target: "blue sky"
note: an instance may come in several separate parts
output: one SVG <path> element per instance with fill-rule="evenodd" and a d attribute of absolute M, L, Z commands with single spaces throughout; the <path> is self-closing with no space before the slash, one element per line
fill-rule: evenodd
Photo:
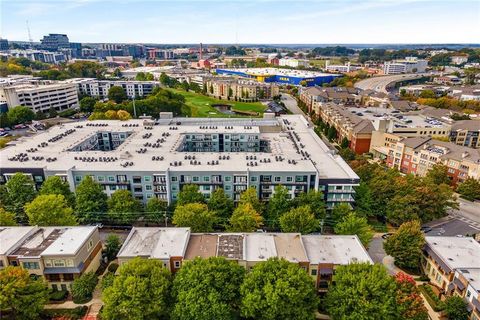
<path fill-rule="evenodd" d="M 26 20 L 29 22 L 33 39 L 37 41 L 46 33 L 66 33 L 72 42 L 189 43 L 398 43 L 480 43 L 480 0 L 373 0 L 369 1 L 347 0 L 315 1 L 293 0 L 239 0 L 235 1 L 155 0 L 142 1 L 130 0 L 0 0 L 0 36 L 12 40 L 28 40 Z"/>

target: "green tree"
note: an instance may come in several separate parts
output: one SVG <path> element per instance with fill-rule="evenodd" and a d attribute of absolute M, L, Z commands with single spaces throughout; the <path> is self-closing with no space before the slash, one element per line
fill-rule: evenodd
<path fill-rule="evenodd" d="M 302 192 L 296 197 L 292 200 L 292 207 L 298 207 L 308 205 L 314 214 L 317 219 L 324 219 L 326 214 L 326 205 L 324 201 L 324 196 L 322 192 L 314 190 L 310 190 L 307 192 Z"/>
<path fill-rule="evenodd" d="M 296 264 L 288 262 L 282 259 L 272 258 L 264 262 L 261 262 L 255 265 L 251 272 L 247 273 L 244 281 L 240 288 L 241 298 L 241 315 L 246 318 L 250 318 L 262 320 L 287 319 L 315 319 L 315 311 L 317 310 L 318 300 L 315 290 L 314 283 L 308 274 Z"/>
<path fill-rule="evenodd" d="M 328 128 L 327 135 L 327 139 L 328 137 L 329 141 L 331 141 L 335 140 L 337 136 L 337 131 L 335 127 L 332 126 Z"/>
<path fill-rule="evenodd" d="M 250 203 L 254 210 L 260 214 L 262 214 L 263 210 L 263 203 L 259 200 L 257 191 L 254 187 L 250 187 L 244 191 L 241 195 L 239 204 L 243 204 Z"/>
<path fill-rule="evenodd" d="M 269 200 L 266 215 L 267 221 L 267 225 L 272 228 L 278 228 L 279 218 L 290 209 L 291 203 L 290 203 L 288 190 L 285 186 L 277 185 L 274 190 L 273 196 Z"/>
<path fill-rule="evenodd" d="M 176 205 L 185 205 L 191 203 L 204 203 L 205 199 L 203 195 L 199 192 L 199 187 L 196 185 L 191 184 L 187 185 L 184 185 L 180 192 L 178 193 Z"/>
<path fill-rule="evenodd" d="M 429 320 L 428 313 L 423 300 L 420 294 L 420 292 L 413 277 L 402 272 L 398 272 L 395 276 L 397 287 L 397 296 L 396 298 L 400 319 L 409 320 Z"/>
<path fill-rule="evenodd" d="M 128 99 L 128 97 L 123 87 L 117 86 L 113 86 L 109 89 L 108 94 L 108 99 L 113 101 L 117 103 L 121 103 L 124 101 Z"/>
<path fill-rule="evenodd" d="M 93 292 L 95 289 L 98 279 L 94 272 L 90 272 L 82 274 L 79 278 L 74 279 L 72 285 L 72 294 L 73 300 L 77 303 L 84 303 L 88 301 L 92 298 Z"/>
<path fill-rule="evenodd" d="M 289 211 L 283 214 L 279 219 L 280 225 L 282 232 L 299 232 L 303 234 L 307 234 L 312 232 L 316 230 L 319 226 L 319 221 L 315 217 L 308 205 L 299 207 L 293 208 Z"/>
<path fill-rule="evenodd" d="M 173 215 L 173 223 L 179 227 L 190 227 L 193 232 L 209 232 L 213 231 L 213 227 L 217 222 L 218 218 L 215 212 L 209 211 L 207 205 L 202 203 L 190 203 L 183 205 L 177 205 Z"/>
<path fill-rule="evenodd" d="M 437 185 L 444 184 L 449 185 L 451 181 L 449 176 L 448 175 L 448 168 L 446 165 L 442 164 L 435 164 L 434 166 L 429 169 L 426 175 L 425 179 L 432 183 Z"/>
<path fill-rule="evenodd" d="M 373 233 L 372 230 L 368 224 L 366 218 L 357 216 L 357 213 L 352 212 L 345 216 L 335 225 L 334 230 L 336 234 L 345 235 L 357 235 L 362 244 L 367 248 L 373 237 Z"/>
<path fill-rule="evenodd" d="M 89 96 L 84 96 L 80 101 L 80 111 L 88 113 L 93 112 L 94 108 L 95 105 L 98 100 L 94 98 Z"/>
<path fill-rule="evenodd" d="M 35 185 L 32 179 L 26 175 L 20 173 L 16 173 L 8 180 L 5 186 L 7 192 L 2 194 L 2 202 L 6 210 L 14 213 L 18 222 L 25 220 L 24 208 L 25 204 L 26 204 L 34 199 L 36 195 Z"/>
<path fill-rule="evenodd" d="M 213 191 L 207 204 L 210 211 L 215 211 L 218 217 L 223 219 L 227 219 L 231 216 L 234 209 L 234 203 L 231 198 L 227 196 L 222 188 L 218 188 L 214 191 Z"/>
<path fill-rule="evenodd" d="M 147 259 L 135 258 L 119 267 L 117 271 L 118 275 L 115 279 L 112 286 L 108 287 L 103 293 L 103 299 L 104 305 L 102 313 L 102 319 L 109 320 L 123 319 L 128 320 L 138 320 L 163 319 L 168 316 L 170 307 L 171 274 L 163 265 L 161 261 L 154 259 Z"/>
<path fill-rule="evenodd" d="M 263 219 L 257 211 L 253 207 L 250 203 L 246 203 L 238 205 L 234 211 L 232 215 L 229 220 L 229 225 L 228 229 L 233 232 L 253 232 L 259 228 L 263 225 Z"/>
<path fill-rule="evenodd" d="M 344 137 L 341 142 L 340 146 L 342 149 L 349 148 L 350 143 L 347 137 Z"/>
<path fill-rule="evenodd" d="M 457 187 L 457 192 L 464 198 L 470 201 L 479 200 L 480 200 L 480 181 L 476 180 L 476 179 L 469 177 L 462 183 Z"/>
<path fill-rule="evenodd" d="M 421 226 L 419 221 L 411 221 L 402 224 L 397 231 L 384 242 L 384 248 L 387 254 L 395 258 L 395 264 L 401 268 L 414 269 L 418 268 L 422 254 L 422 250 L 425 243 L 425 238 L 420 228 Z"/>
<path fill-rule="evenodd" d="M 119 237 L 115 234 L 109 234 L 106 239 L 105 244 L 105 253 L 109 261 L 111 261 L 115 259 L 121 247 L 121 242 Z"/>
<path fill-rule="evenodd" d="M 116 190 L 107 201 L 108 207 L 108 214 L 110 218 L 114 221 L 121 223 L 127 224 L 132 222 L 136 220 L 138 213 L 142 211 L 142 204 L 138 200 L 133 197 L 132 193 L 128 190 Z"/>
<path fill-rule="evenodd" d="M 1 207 L 0 208 L 0 226 L 14 226 L 18 225 L 15 219 L 15 215 L 12 213 L 5 211 L 5 209 Z"/>
<path fill-rule="evenodd" d="M 330 316 L 334 319 L 354 320 L 361 319 L 369 320 L 380 319 L 398 319 L 397 314 L 396 292 L 397 288 L 395 281 L 387 272 L 384 266 L 380 264 L 373 265 L 366 263 L 353 263 L 348 265 L 337 266 L 335 276 L 335 285 L 330 287 L 325 300 L 326 308 Z"/>
<path fill-rule="evenodd" d="M 166 201 L 156 197 L 153 197 L 148 200 L 146 204 L 145 211 L 145 219 L 149 222 L 159 223 L 163 222 L 168 214 L 167 210 L 168 208 L 168 204 Z"/>
<path fill-rule="evenodd" d="M 14 125 L 18 124 L 32 121 L 35 117 L 35 113 L 29 108 L 25 106 L 15 106 L 17 107 L 10 108 L 7 113 L 8 121 L 9 119 L 10 124 Z"/>
<path fill-rule="evenodd" d="M 72 209 L 75 205 L 75 195 L 70 191 L 70 187 L 68 183 L 64 181 L 58 176 L 49 176 L 43 183 L 40 189 L 39 193 L 40 195 L 55 194 L 59 194 L 63 195 L 69 205 Z"/>
<path fill-rule="evenodd" d="M 47 226 L 65 226 L 78 225 L 77 220 L 73 213 L 73 209 L 68 204 L 63 195 L 51 194 L 39 195 L 31 202 L 25 205 L 25 211 L 30 225 Z"/>
<path fill-rule="evenodd" d="M 343 218 L 347 216 L 353 211 L 350 205 L 346 203 L 339 203 L 341 204 L 337 204 L 333 207 L 331 215 L 334 222 L 334 224 L 336 224 L 342 220 Z"/>
<path fill-rule="evenodd" d="M 445 301 L 445 308 L 444 310 L 449 320 L 468 320 L 469 318 L 469 312 L 467 309 L 467 304 L 462 297 L 456 296 L 449 296 Z"/>
<path fill-rule="evenodd" d="M 108 205 L 107 204 L 107 195 L 103 191 L 102 186 L 94 181 L 92 177 L 87 176 L 82 179 L 81 183 L 77 186 L 76 191 L 76 211 L 79 218 L 82 223 L 95 222 L 99 221 L 102 215 L 107 212 Z"/>
<path fill-rule="evenodd" d="M 373 201 L 371 192 L 367 184 L 362 180 L 359 185 L 360 186 L 355 187 L 355 192 L 354 196 L 355 200 L 355 211 L 359 216 L 366 217 L 370 217 L 375 215 L 373 211 L 372 212 Z"/>
<path fill-rule="evenodd" d="M 238 312 L 238 302 L 240 299 L 240 286 L 243 282 L 245 269 L 233 261 L 227 260 L 222 257 L 211 257 L 207 259 L 197 258 L 192 261 L 185 262 L 181 269 L 178 271 L 173 282 L 173 289 L 175 301 L 175 306 L 171 318 L 181 320 L 196 319 L 201 320 L 220 319 L 233 319 Z"/>
<path fill-rule="evenodd" d="M 45 282 L 40 279 L 37 280 L 31 277 L 25 268 L 9 266 L 0 270 L 0 313 L 7 315 L 12 319 L 38 319 L 48 300 L 48 290 Z"/>

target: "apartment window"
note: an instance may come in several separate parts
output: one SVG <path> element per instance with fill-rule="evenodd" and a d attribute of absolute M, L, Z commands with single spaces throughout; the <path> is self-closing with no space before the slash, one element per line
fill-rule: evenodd
<path fill-rule="evenodd" d="M 173 182 L 177 182 L 178 180 L 178 178 L 173 176 L 171 178 L 172 183 Z"/>
<path fill-rule="evenodd" d="M 34 181 L 38 183 L 43 182 L 43 177 L 41 176 L 34 176 Z"/>
<path fill-rule="evenodd" d="M 225 185 L 225 187 L 224 187 L 226 191 L 230 191 L 231 190 L 231 186 L 229 185 Z"/>
<path fill-rule="evenodd" d="M 133 183 L 138 184 L 142 182 L 141 179 L 142 178 L 138 176 L 134 176 L 133 179 Z"/>
<path fill-rule="evenodd" d="M 253 176 L 250 178 L 251 182 L 256 182 L 257 181 L 257 177 L 255 176 Z"/>
<path fill-rule="evenodd" d="M 48 267 L 52 267 L 53 263 L 52 265 L 52 260 L 45 260 L 45 266 Z"/>
<path fill-rule="evenodd" d="M 108 181 L 111 182 L 115 182 L 115 177 L 113 176 L 108 176 Z"/>
<path fill-rule="evenodd" d="M 468 290 L 466 294 L 466 297 L 469 298 L 470 298 L 471 294 L 472 293 Z"/>
<path fill-rule="evenodd" d="M 64 267 L 65 265 L 65 261 L 63 260 L 59 260 L 55 259 L 54 261 L 53 259 L 53 266 L 56 267 Z"/>
<path fill-rule="evenodd" d="M 134 187 L 134 192 L 139 193 L 143 192 L 142 191 L 142 187 Z"/>
<path fill-rule="evenodd" d="M 311 271 L 311 275 L 314 276 L 318 275 L 317 274 L 317 269 L 312 269 Z"/>
<path fill-rule="evenodd" d="M 174 262 L 174 266 L 176 269 L 180 268 L 181 264 L 181 262 L 180 261 L 176 261 Z"/>
<path fill-rule="evenodd" d="M 147 199 L 153 198 L 153 194 L 149 193 L 147 193 L 146 196 Z"/>
<path fill-rule="evenodd" d="M 274 181 L 277 182 L 281 182 L 281 177 L 277 176 L 275 178 L 274 176 Z"/>
<path fill-rule="evenodd" d="M 224 177 L 225 181 L 226 182 L 231 182 L 231 176 L 226 176 Z"/>
<path fill-rule="evenodd" d="M 103 176 L 97 176 L 97 181 L 100 182 L 104 182 L 105 181 L 105 177 Z"/>
<path fill-rule="evenodd" d="M 74 267 L 74 261 L 71 259 L 67 259 L 66 262 L 66 266 L 69 267 Z"/>
<path fill-rule="evenodd" d="M 210 191 L 210 186 L 209 185 L 207 186 L 203 186 L 203 190 L 206 191 Z"/>
<path fill-rule="evenodd" d="M 208 176 L 204 176 L 203 179 L 204 182 L 209 182 L 210 181 L 210 177 Z"/>
<path fill-rule="evenodd" d="M 151 178 L 152 180 L 151 176 L 144 176 L 144 181 L 147 182 L 151 182 Z"/>
<path fill-rule="evenodd" d="M 150 185 L 146 185 L 145 188 L 146 191 L 151 191 L 152 190 L 152 186 Z"/>
<path fill-rule="evenodd" d="M 39 263 L 37 262 L 24 262 L 22 263 L 24 268 L 27 269 L 39 269 Z"/>
<path fill-rule="evenodd" d="M 192 179 L 193 182 L 199 182 L 199 180 L 200 180 L 198 176 L 193 176 Z"/>
<path fill-rule="evenodd" d="M 81 182 L 82 178 L 82 176 L 75 176 L 75 182 Z"/>
<path fill-rule="evenodd" d="M 286 178 L 287 183 L 288 182 L 292 182 L 293 181 L 293 177 L 289 176 L 287 177 Z"/>

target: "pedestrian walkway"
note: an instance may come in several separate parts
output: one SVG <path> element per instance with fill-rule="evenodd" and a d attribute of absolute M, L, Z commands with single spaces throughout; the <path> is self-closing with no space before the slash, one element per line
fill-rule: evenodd
<path fill-rule="evenodd" d="M 391 275 L 395 275 L 400 272 L 406 273 L 395 265 L 394 262 L 394 258 L 391 256 L 388 255 L 383 258 L 382 263 L 387 269 L 387 270 Z"/>

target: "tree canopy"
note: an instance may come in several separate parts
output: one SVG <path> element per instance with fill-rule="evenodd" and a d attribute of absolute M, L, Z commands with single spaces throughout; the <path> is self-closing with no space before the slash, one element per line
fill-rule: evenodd
<path fill-rule="evenodd" d="M 136 199 L 133 196 L 129 190 L 116 190 L 107 201 L 108 207 L 108 212 L 109 218 L 116 222 L 124 224 L 130 223 L 134 221 L 138 218 L 138 213 L 142 211 L 142 204 Z"/>
<path fill-rule="evenodd" d="M 192 261 L 185 262 L 180 270 L 176 274 L 173 284 L 173 289 L 175 302 L 175 306 L 172 315 L 172 319 L 196 319 L 201 320 L 220 319 L 233 319 L 238 312 L 240 296 L 240 286 L 243 281 L 245 269 L 233 261 L 227 260 L 221 257 L 211 257 L 207 259 L 196 258 Z"/>
<path fill-rule="evenodd" d="M 7 212 L 4 208 L 0 207 L 0 226 L 16 226 L 17 224 L 16 219 L 15 221 L 15 216 L 13 213 Z"/>
<path fill-rule="evenodd" d="M 469 177 L 471 178 L 468 178 L 462 183 L 457 187 L 457 192 L 464 198 L 470 201 L 479 200 L 480 200 L 480 183 L 477 179 L 473 178 Z"/>
<path fill-rule="evenodd" d="M 462 297 L 456 296 L 449 296 L 445 301 L 445 308 L 444 310 L 449 320 L 468 320 L 469 318 L 469 312 L 467 309 L 467 303 Z"/>
<path fill-rule="evenodd" d="M 49 176 L 43 183 L 40 189 L 39 193 L 40 195 L 55 194 L 59 194 L 63 195 L 69 206 L 73 208 L 75 205 L 75 195 L 70 191 L 70 187 L 68 183 L 64 181 L 58 176 Z"/>
<path fill-rule="evenodd" d="M 427 320 L 429 319 L 427 310 L 418 288 L 417 288 L 415 280 L 410 276 L 402 272 L 396 274 L 395 278 L 397 286 L 397 304 L 399 311 L 400 319 L 409 320 Z"/>
<path fill-rule="evenodd" d="M 273 228 L 277 228 L 279 223 L 279 218 L 290 209 L 291 205 L 289 198 L 288 190 L 285 186 L 277 185 L 274 190 L 273 196 L 269 198 L 268 206 L 266 212 L 267 225 Z"/>
<path fill-rule="evenodd" d="M 234 203 L 232 199 L 227 196 L 222 188 L 217 188 L 211 193 L 210 198 L 207 204 L 209 209 L 210 210 L 216 212 L 217 216 L 220 218 L 226 219 L 229 218 L 233 211 L 234 207 Z"/>
<path fill-rule="evenodd" d="M 254 187 L 250 187 L 244 191 L 240 196 L 240 199 L 239 204 L 245 204 L 249 203 L 257 213 L 262 214 L 263 210 L 263 203 L 259 200 L 257 191 Z"/>
<path fill-rule="evenodd" d="M 128 97 L 126 93 L 124 88 L 120 86 L 113 86 L 109 89 L 108 94 L 108 99 L 113 101 L 117 103 L 120 103 L 128 99 Z"/>
<path fill-rule="evenodd" d="M 8 266 L 0 271 L 0 312 L 10 316 L 13 319 L 24 319 L 26 320 L 38 318 L 48 300 L 48 290 L 45 282 L 40 279 L 36 280 L 30 276 L 28 270 L 18 267 Z"/>
<path fill-rule="evenodd" d="M 111 320 L 121 319 L 132 320 L 163 319 L 169 314 L 170 306 L 171 274 L 163 265 L 161 261 L 154 259 L 147 259 L 135 258 L 119 267 L 117 276 L 114 281 L 112 286 L 108 287 L 103 293 L 103 299 L 104 305 L 102 313 L 102 319 Z"/>
<path fill-rule="evenodd" d="M 356 213 L 352 212 L 345 216 L 335 225 L 334 230 L 336 234 L 345 235 L 357 235 L 362 244 L 367 248 L 373 237 L 373 232 L 371 228 L 368 224 L 367 219 L 363 217 L 359 217 Z"/>
<path fill-rule="evenodd" d="M 315 218 L 311 210 L 309 205 L 304 205 L 304 206 L 293 208 L 289 211 L 283 214 L 279 219 L 280 225 L 282 232 L 298 232 L 303 234 L 307 234 L 312 232 L 319 228 L 319 220 Z"/>
<path fill-rule="evenodd" d="M 106 213 L 108 208 L 107 201 L 107 196 L 104 192 L 101 185 L 95 182 L 90 176 L 85 176 L 76 188 L 76 211 L 79 218 L 82 223 L 89 222 L 94 222 L 99 220 L 102 214 Z"/>
<path fill-rule="evenodd" d="M 30 225 L 47 226 L 65 226 L 78 225 L 77 220 L 73 213 L 73 209 L 68 204 L 63 195 L 55 194 L 38 195 L 34 200 L 25 206 L 25 211 Z"/>
<path fill-rule="evenodd" d="M 270 258 L 269 260 L 256 264 L 250 272 L 246 274 L 245 279 L 240 289 L 241 297 L 241 316 L 248 318 L 272 320 L 277 319 L 315 319 L 315 311 L 317 310 L 318 300 L 315 290 L 314 283 L 308 274 L 296 264 L 288 262 L 282 259 Z"/>
<path fill-rule="evenodd" d="M 17 107 L 10 108 L 7 113 L 7 116 L 10 124 L 14 125 L 32 121 L 35 117 L 35 113 L 28 107 L 24 106 L 15 106 Z"/>
<path fill-rule="evenodd" d="M 397 231 L 384 242 L 384 248 L 387 254 L 395 258 L 395 264 L 401 268 L 415 269 L 419 267 L 423 247 L 425 243 L 425 238 L 423 233 L 420 228 L 421 226 L 419 221 L 411 221 L 402 224 Z"/>
<path fill-rule="evenodd" d="M 397 308 L 396 295 L 397 287 L 395 281 L 387 272 L 384 266 L 379 264 L 372 265 L 367 263 L 354 263 L 336 267 L 335 281 L 335 285 L 330 287 L 325 300 L 326 308 L 330 316 L 334 319 L 354 320 L 361 319 L 369 320 L 382 319 L 397 319 Z"/>
<path fill-rule="evenodd" d="M 1 202 L 7 211 L 14 213 L 16 216 L 17 221 L 25 221 L 26 219 L 24 212 L 24 206 L 35 198 L 36 194 L 35 185 L 31 178 L 21 173 L 16 173 L 9 179 L 5 185 L 5 189 L 0 193 L 1 197 L 2 197 Z"/>
<path fill-rule="evenodd" d="M 308 205 L 313 213 L 317 219 L 324 219 L 326 214 L 326 206 L 323 193 L 320 191 L 313 190 L 309 190 L 307 193 L 303 192 L 293 199 L 292 200 L 292 207 L 298 207 Z"/>
<path fill-rule="evenodd" d="M 199 192 L 199 187 L 196 185 L 192 184 L 188 184 L 183 186 L 182 190 L 178 193 L 177 198 L 176 204 L 179 205 L 183 205 L 191 203 L 204 203 L 205 199 L 203 195 Z"/>
<path fill-rule="evenodd" d="M 209 211 L 207 205 L 202 203 L 190 203 L 183 205 L 177 205 L 173 215 L 173 223 L 179 227 L 190 227 L 192 232 L 209 232 L 213 231 L 213 227 L 217 222 L 218 218 L 215 212 Z"/>
<path fill-rule="evenodd" d="M 245 203 L 239 205 L 234 211 L 229 221 L 229 225 L 228 230 L 234 232 L 253 232 L 259 228 L 263 225 L 263 219 L 257 211 L 253 207 L 250 203 Z"/>

